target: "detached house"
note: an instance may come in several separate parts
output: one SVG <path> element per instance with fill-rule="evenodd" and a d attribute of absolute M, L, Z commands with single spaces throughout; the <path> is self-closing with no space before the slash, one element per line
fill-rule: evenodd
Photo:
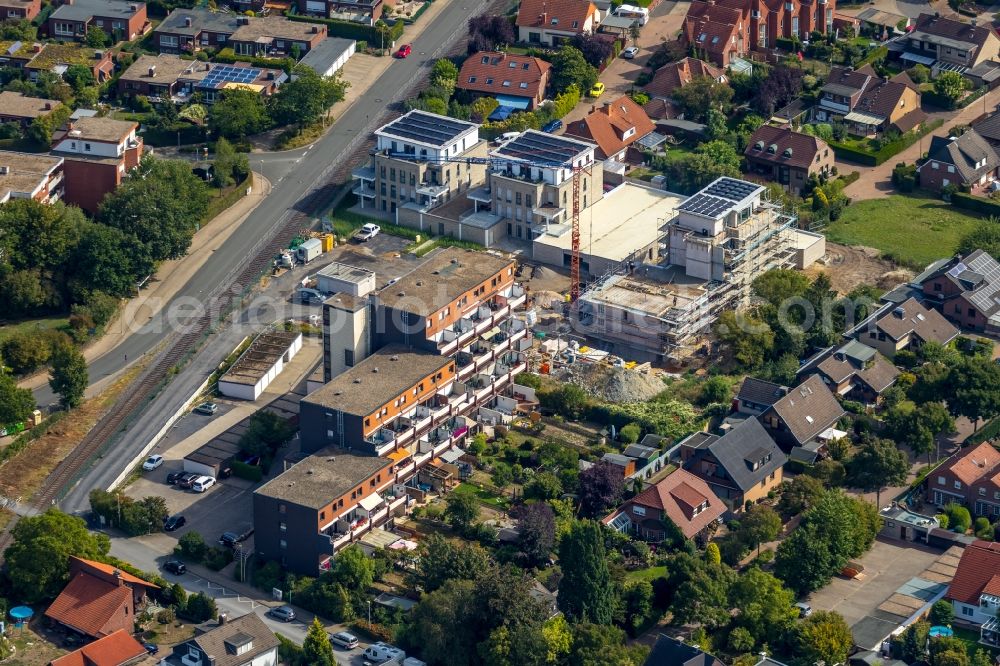
<path fill-rule="evenodd" d="M 230 621 L 223 613 L 214 627 L 201 627 L 199 632 L 194 638 L 173 647 L 173 652 L 165 662 L 182 666 L 276 666 L 278 662 L 278 652 L 279 640 L 259 616 L 252 612 Z"/>
<path fill-rule="evenodd" d="M 682 469 L 678 469 L 625 503 L 601 522 L 618 531 L 630 533 L 648 542 L 657 543 L 671 539 L 679 533 L 686 539 L 692 539 L 704 533 L 710 525 L 722 517 L 727 507 L 712 491 L 706 482 L 693 474 Z"/>
<path fill-rule="evenodd" d="M 697 78 L 705 77 L 712 78 L 715 82 L 724 84 L 728 82 L 724 70 L 699 59 L 687 57 L 677 62 L 667 64 L 657 69 L 649 83 L 643 89 L 652 99 L 643 107 L 650 118 L 661 119 L 673 118 L 678 114 L 673 107 L 673 100 L 675 92 Z"/>
<path fill-rule="evenodd" d="M 980 643 L 995 647 L 1000 647 L 1000 620 L 997 615 L 1000 608 L 1000 543 L 977 540 L 965 548 L 945 597 L 953 605 L 956 622 L 978 626 L 980 633 Z"/>
<path fill-rule="evenodd" d="M 680 452 L 684 469 L 704 480 L 731 512 L 741 512 L 747 502 L 756 502 L 767 497 L 768 493 L 780 486 L 783 480 L 782 468 L 787 458 L 757 419 L 749 418 L 738 424 L 722 436 L 706 433 L 695 433 L 680 443 Z"/>
<path fill-rule="evenodd" d="M 962 328 L 993 333 L 1000 331 L 1000 263 L 983 250 L 977 250 L 963 257 L 955 257 L 940 263 L 923 278 L 920 283 L 926 304 L 938 309 L 949 320 Z"/>
<path fill-rule="evenodd" d="M 952 501 L 967 506 L 975 516 L 985 516 L 995 521 L 1000 517 L 1000 451 L 989 442 L 958 452 L 926 478 L 927 500 L 937 506 L 944 506 Z"/>
<path fill-rule="evenodd" d="M 926 307 L 913 297 L 899 304 L 889 303 L 882 307 L 846 335 L 875 349 L 891 359 L 897 351 L 908 349 L 917 349 L 926 342 L 933 342 L 943 345 L 947 344 L 959 335 L 958 329 L 946 320 L 940 312 Z"/>
<path fill-rule="evenodd" d="M 769 409 L 789 392 L 789 388 L 767 381 L 747 376 L 742 383 L 739 391 L 734 401 L 734 411 L 751 416 L 759 416 Z"/>
<path fill-rule="evenodd" d="M 834 395 L 819 376 L 812 376 L 790 391 L 761 415 L 760 421 L 785 452 L 796 446 L 802 446 L 809 443 L 834 425 L 846 413 Z"/>
<path fill-rule="evenodd" d="M 891 78 L 879 77 L 869 64 L 858 69 L 839 67 L 832 68 L 823 87 L 821 96 L 815 112 L 815 119 L 824 122 L 843 119 L 852 133 L 862 136 L 870 136 L 891 129 L 904 133 L 918 126 L 927 116 L 920 108 L 920 95 L 917 87 L 904 72 Z"/>
<path fill-rule="evenodd" d="M 96 213 L 101 202 L 106 194 L 115 190 L 130 170 L 138 166 L 143 150 L 143 140 L 137 134 L 138 126 L 135 122 L 96 117 L 85 117 L 68 123 L 65 130 L 57 134 L 51 154 L 63 158 L 65 180 L 63 200 L 69 204 L 77 205 L 92 214 Z"/>
<path fill-rule="evenodd" d="M 712 655 L 703 651 L 676 638 L 661 634 L 660 633 L 643 666 L 725 666 L 723 662 Z"/>
<path fill-rule="evenodd" d="M 935 75 L 941 71 L 957 71 L 961 73 L 982 63 L 997 59 L 1000 54 L 1000 39 L 989 24 L 977 25 L 976 18 L 970 23 L 942 17 L 936 12 L 932 14 L 920 14 L 913 29 L 907 36 L 890 45 L 890 51 L 896 54 L 907 66 L 918 63 L 930 66 Z"/>
<path fill-rule="evenodd" d="M 496 98 L 501 107 L 520 110 L 534 110 L 544 100 L 549 83 L 551 64 L 539 58 L 509 54 L 502 52 L 490 52 L 482 51 L 470 55 L 463 63 L 455 88 L 476 97 L 486 96 Z"/>
<path fill-rule="evenodd" d="M 146 4 L 142 2 L 126 0 L 64 0 L 47 20 L 48 36 L 60 40 L 84 40 L 89 30 L 99 28 L 116 42 L 133 40 L 144 34 L 149 28 Z"/>
<path fill-rule="evenodd" d="M 834 166 L 835 157 L 828 144 L 820 138 L 794 131 L 789 127 L 776 127 L 769 125 L 761 125 L 750 138 L 744 153 L 747 163 L 747 173 L 758 175 L 782 185 L 785 190 L 799 195 L 806 185 L 810 175 L 828 175 Z"/>
<path fill-rule="evenodd" d="M 817 374 L 828 387 L 838 395 L 867 403 L 876 403 L 885 390 L 895 382 L 901 372 L 874 349 L 854 339 L 838 348 L 831 347 L 818 353 L 799 370 L 799 375 L 805 377 Z"/>
<path fill-rule="evenodd" d="M 122 630 L 131 633 L 138 614 L 145 607 L 147 594 L 159 588 L 155 585 L 124 572 L 111 565 L 75 557 L 70 557 L 70 581 L 45 612 L 45 616 L 80 634 L 94 638 L 100 638 Z"/>
<path fill-rule="evenodd" d="M 28 97 L 19 92 L 3 91 L 0 95 L 0 122 L 18 122 L 22 127 L 26 127 L 36 119 L 49 115 L 62 106 L 62 102 L 55 100 L 51 100 L 32 97 Z"/>
<path fill-rule="evenodd" d="M 620 162 L 625 161 L 629 147 L 653 133 L 655 126 L 641 107 L 632 100 L 629 96 L 625 95 L 594 110 L 581 120 L 571 122 L 566 126 L 565 134 L 579 138 L 597 145 L 596 155 L 598 159 L 612 159 Z"/>
<path fill-rule="evenodd" d="M 144 646 L 140 643 L 125 629 L 120 629 L 110 634 L 90 643 L 79 649 L 52 660 L 48 666 L 126 666 L 139 663 L 149 656 Z"/>
<path fill-rule="evenodd" d="M 579 34 L 594 32 L 600 21 L 600 14 L 593 2 L 589 0 L 521 0 L 516 21 L 518 32 L 518 41 L 555 47 Z"/>
<path fill-rule="evenodd" d="M 958 137 L 932 137 L 927 160 L 918 167 L 920 186 L 935 191 L 939 191 L 948 186 L 973 188 L 986 185 L 996 177 L 1000 159 L 994 147 L 974 130 L 970 129 Z"/>
<path fill-rule="evenodd" d="M 32 20 L 41 12 L 41 0 L 2 0 L 0 3 L 0 15 L 5 20 Z"/>

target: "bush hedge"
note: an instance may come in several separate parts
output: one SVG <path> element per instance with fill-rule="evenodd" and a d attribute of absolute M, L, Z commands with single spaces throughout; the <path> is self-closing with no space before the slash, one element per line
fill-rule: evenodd
<path fill-rule="evenodd" d="M 381 38 L 375 27 L 354 22 L 295 14 L 290 10 L 286 16 L 289 20 L 302 22 L 322 24 L 328 26 L 328 35 L 332 37 L 339 37 L 367 41 L 370 47 L 381 43 Z M 390 30 L 387 41 L 392 42 L 402 37 L 405 27 L 405 22 L 398 19 L 395 23 L 389 24 Z"/>
<path fill-rule="evenodd" d="M 237 62 L 247 62 L 257 67 L 276 69 L 281 69 L 287 72 L 290 71 L 295 64 L 295 60 L 291 58 L 268 58 L 251 56 L 237 55 L 232 47 L 227 47 L 222 49 L 215 55 L 214 60 L 221 63 L 231 64 Z"/>
<path fill-rule="evenodd" d="M 967 437 L 963 444 L 966 446 L 977 445 L 985 441 L 991 440 L 1000 437 L 1000 416 L 990 421 L 976 432 Z"/>
<path fill-rule="evenodd" d="M 888 55 L 888 48 L 885 46 L 881 46 L 871 50 L 864 58 L 863 58 L 855 64 L 855 68 L 861 67 L 867 64 L 871 64 L 884 61 Z"/>
<path fill-rule="evenodd" d="M 834 141 L 828 142 L 838 158 L 850 160 L 868 166 L 877 166 L 883 163 L 898 153 L 910 147 L 922 137 L 943 125 L 943 120 L 938 119 L 932 122 L 922 124 L 919 128 L 901 136 L 896 140 L 886 144 L 877 151 L 866 150 Z"/>
<path fill-rule="evenodd" d="M 1000 217 L 1000 203 L 987 198 L 975 196 L 961 192 L 954 192 L 951 196 L 951 204 L 957 208 L 979 213 L 985 216 L 996 216 Z"/>
<path fill-rule="evenodd" d="M 233 475 L 239 478 L 255 482 L 260 482 L 263 477 L 263 470 L 258 466 L 248 464 L 235 459 L 232 463 L 232 469 Z"/>

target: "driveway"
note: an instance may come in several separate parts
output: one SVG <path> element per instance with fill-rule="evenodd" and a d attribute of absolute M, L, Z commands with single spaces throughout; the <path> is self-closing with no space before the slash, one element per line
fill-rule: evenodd
<path fill-rule="evenodd" d="M 941 551 L 903 542 L 880 539 L 876 540 L 871 550 L 858 560 L 865 566 L 864 577 L 860 580 L 849 580 L 838 576 L 827 586 L 809 595 L 807 600 L 814 610 L 833 610 L 841 614 L 850 627 L 873 612 L 909 580 L 920 575 L 942 555 Z"/>

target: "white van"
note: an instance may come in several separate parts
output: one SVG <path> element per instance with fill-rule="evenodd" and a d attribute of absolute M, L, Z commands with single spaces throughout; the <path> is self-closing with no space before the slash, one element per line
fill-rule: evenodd
<path fill-rule="evenodd" d="M 639 18 L 639 25 L 645 25 L 648 21 L 649 17 L 649 13 L 648 9 L 631 5 L 623 4 L 615 11 L 615 15 L 628 18 Z"/>
<path fill-rule="evenodd" d="M 363 653 L 364 661 L 365 664 L 379 665 L 394 660 L 400 664 L 406 657 L 405 651 L 401 649 L 382 642 L 376 642 L 368 647 Z"/>
<path fill-rule="evenodd" d="M 192 491 L 201 493 L 206 491 L 216 483 L 216 478 L 209 476 L 201 476 L 192 483 L 191 487 Z"/>

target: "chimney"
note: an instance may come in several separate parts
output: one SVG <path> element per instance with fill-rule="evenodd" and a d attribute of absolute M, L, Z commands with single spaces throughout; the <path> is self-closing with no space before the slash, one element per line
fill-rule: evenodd
<path fill-rule="evenodd" d="M 1 166 L 0 167 L 0 175 L 8 175 L 10 172 L 10 167 L 5 165 Z"/>
<path fill-rule="evenodd" d="M 228 618 L 226 613 L 219 613 L 218 616 L 218 624 L 221 626 L 226 624 Z"/>
<path fill-rule="evenodd" d="M 35 53 L 40 53 L 43 49 L 43 45 L 40 43 L 35 42 L 32 46 L 32 52 Z"/>
<path fill-rule="evenodd" d="M 190 17 L 185 17 L 184 21 L 184 25 L 187 27 L 191 27 L 192 25 L 192 18 Z"/>
<path fill-rule="evenodd" d="M 314 25 L 313 27 L 312 25 L 310 32 L 313 34 L 318 34 L 319 30 L 319 27 Z"/>
<path fill-rule="evenodd" d="M 977 18 L 972 18 L 971 20 L 971 24 L 973 27 L 977 26 Z"/>
<path fill-rule="evenodd" d="M 100 50 L 95 50 L 94 53 L 94 58 L 98 60 L 102 60 L 104 56 L 104 52 Z"/>
<path fill-rule="evenodd" d="M 44 110 L 48 111 L 52 110 L 52 106 L 51 102 L 47 101 L 46 101 L 44 105 Z"/>
<path fill-rule="evenodd" d="M 151 77 L 155 77 L 156 67 L 155 65 L 151 65 L 148 69 L 148 76 Z"/>
<path fill-rule="evenodd" d="M 124 586 L 124 580 L 122 574 L 120 570 L 116 568 L 113 573 L 116 578 L 118 587 Z"/>

